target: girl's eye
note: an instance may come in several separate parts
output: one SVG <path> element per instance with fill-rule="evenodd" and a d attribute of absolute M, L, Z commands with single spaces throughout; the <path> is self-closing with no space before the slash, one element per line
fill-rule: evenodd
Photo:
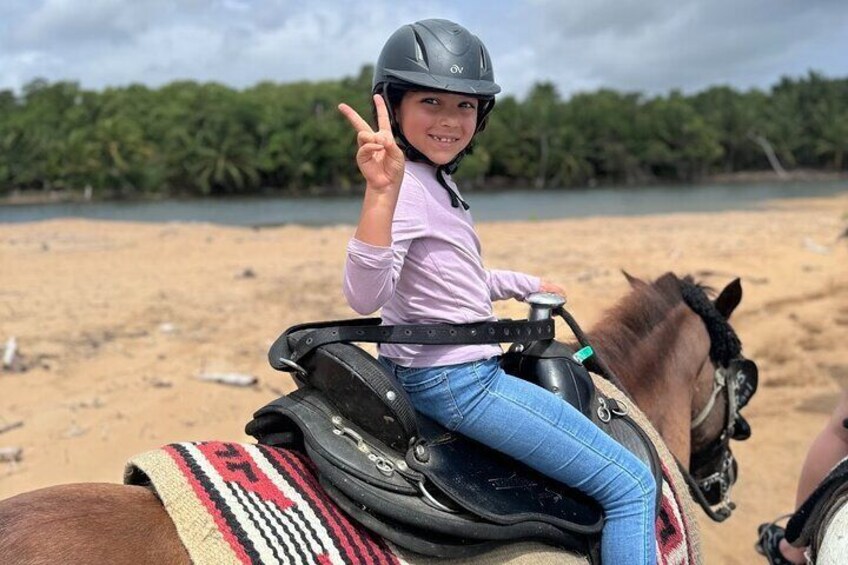
<path fill-rule="evenodd" d="M 462 102 L 460 105 L 460 107 L 464 108 L 475 109 L 476 107 L 476 105 L 474 103 L 470 102 Z"/>
<path fill-rule="evenodd" d="M 429 98 L 424 98 L 420 101 L 423 103 L 432 105 L 436 105 L 439 103 L 437 99 L 427 97 Z"/>

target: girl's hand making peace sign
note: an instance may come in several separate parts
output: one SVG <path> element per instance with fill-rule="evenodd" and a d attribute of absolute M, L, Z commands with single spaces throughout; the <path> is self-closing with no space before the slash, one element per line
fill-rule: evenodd
<path fill-rule="evenodd" d="M 381 95 L 373 95 L 378 121 L 378 131 L 374 131 L 370 126 L 353 108 L 343 103 L 338 106 L 339 110 L 348 120 L 357 133 L 358 150 L 356 156 L 357 164 L 366 181 L 368 189 L 381 193 L 393 193 L 397 194 L 403 179 L 405 159 L 403 153 L 397 145 L 394 139 L 385 102 Z"/>

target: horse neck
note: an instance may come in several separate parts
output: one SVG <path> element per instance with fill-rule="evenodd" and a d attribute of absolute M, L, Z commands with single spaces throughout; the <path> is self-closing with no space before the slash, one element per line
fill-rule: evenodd
<path fill-rule="evenodd" d="M 694 383 L 709 349 L 709 339 L 700 319 L 682 302 L 668 312 L 661 322 L 652 326 L 648 332 L 639 336 L 634 335 L 630 329 L 610 318 L 600 323 L 590 334 L 590 338 L 619 380 L 621 385 L 643 412 L 665 441 L 671 452 L 681 461 L 688 462 L 691 444 L 691 425 Z"/>

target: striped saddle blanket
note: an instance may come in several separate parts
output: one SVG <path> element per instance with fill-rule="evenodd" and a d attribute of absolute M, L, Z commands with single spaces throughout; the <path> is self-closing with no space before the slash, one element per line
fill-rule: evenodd
<path fill-rule="evenodd" d="M 403 552 L 348 518 L 323 492 L 311 462 L 298 452 L 252 444 L 211 442 L 173 444 L 136 456 L 127 464 L 124 483 L 150 486 L 162 501 L 193 561 L 197 565 L 294 563 L 299 564 L 357 564 L 432 563 L 433 559 Z M 691 543 L 686 531 L 692 526 L 681 509 L 680 501 L 670 485 L 664 467 L 663 501 L 657 524 L 657 541 L 661 564 L 680 565 L 700 562 L 695 543 Z M 533 543 L 521 543 L 508 546 L 467 563 L 586 563 L 582 558 L 568 556 L 553 548 Z"/>

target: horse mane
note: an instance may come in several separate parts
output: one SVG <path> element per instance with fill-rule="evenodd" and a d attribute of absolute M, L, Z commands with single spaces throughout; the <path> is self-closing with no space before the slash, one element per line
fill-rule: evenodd
<path fill-rule="evenodd" d="M 669 324 L 676 309 L 685 305 L 682 289 L 685 284 L 691 285 L 705 293 L 711 289 L 695 282 L 691 276 L 680 278 L 668 271 L 651 283 L 626 275 L 632 286 L 632 291 L 606 312 L 590 333 L 590 341 L 597 345 L 603 358 L 622 382 L 615 383 L 620 386 L 624 383 L 635 382 L 640 376 L 660 374 L 666 360 L 661 348 L 656 349 L 656 354 L 648 356 L 644 355 L 634 358 L 635 354 L 644 348 L 647 339 L 662 345 L 673 343 L 680 326 L 676 324 Z"/>

